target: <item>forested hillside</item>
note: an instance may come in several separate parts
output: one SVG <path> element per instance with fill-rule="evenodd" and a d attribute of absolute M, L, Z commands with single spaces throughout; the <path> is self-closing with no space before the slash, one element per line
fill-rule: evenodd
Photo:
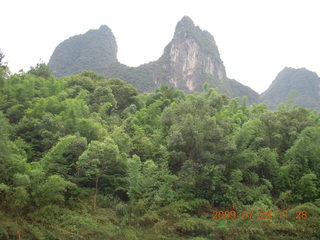
<path fill-rule="evenodd" d="M 302 108 L 283 105 L 276 111 L 269 111 L 264 104 L 247 106 L 246 99 L 232 99 L 203 84 L 204 92 L 188 94 L 164 84 L 153 93 L 139 94 L 133 86 L 119 79 L 107 79 L 93 72 L 88 71 L 58 79 L 53 76 L 45 64 L 39 64 L 28 72 L 10 75 L 6 66 L 1 63 L 0 72 L 0 239 L 53 239 L 170 240 L 187 239 L 200 240 L 223 239 L 320 239 L 320 113 Z"/>

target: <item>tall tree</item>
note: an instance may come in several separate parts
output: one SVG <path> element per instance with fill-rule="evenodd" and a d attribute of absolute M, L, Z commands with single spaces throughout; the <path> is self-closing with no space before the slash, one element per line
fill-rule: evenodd
<path fill-rule="evenodd" d="M 103 142 L 95 141 L 91 141 L 87 148 L 79 158 L 77 165 L 80 171 L 80 173 L 94 180 L 95 191 L 93 199 L 93 209 L 96 209 L 97 197 L 98 192 L 99 188 L 99 182 L 100 178 L 106 171 L 110 166 L 118 161 L 119 155 L 119 151 L 117 146 L 112 139 L 106 138 Z"/>

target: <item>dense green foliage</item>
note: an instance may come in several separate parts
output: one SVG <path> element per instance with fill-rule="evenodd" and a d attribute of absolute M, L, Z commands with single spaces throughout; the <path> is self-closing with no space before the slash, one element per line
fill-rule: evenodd
<path fill-rule="evenodd" d="M 206 85 L 204 93 L 187 94 L 163 84 L 155 93 L 139 94 L 134 87 L 119 79 L 107 79 L 93 72 L 88 71 L 58 79 L 52 76 L 46 65 L 39 64 L 27 73 L 20 73 L 11 76 L 0 74 L 0 239 L 115 239 L 119 240 L 168 239 L 191 239 L 195 240 L 228 239 L 320 239 L 320 114 L 309 110 L 283 105 L 279 110 L 271 112 L 263 104 L 247 106 L 246 99 L 231 99 Z M 212 219 L 214 210 L 256 211 L 288 212 L 288 217 L 281 219 L 275 216 L 271 219 Z M 296 219 L 296 211 L 308 211 L 307 219 Z"/>

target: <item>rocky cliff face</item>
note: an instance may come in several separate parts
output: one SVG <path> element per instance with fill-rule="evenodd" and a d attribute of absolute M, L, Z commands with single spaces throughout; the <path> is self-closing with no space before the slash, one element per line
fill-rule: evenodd
<path fill-rule="evenodd" d="M 308 70 L 304 68 L 297 69 L 291 68 L 286 67 L 280 72 L 270 86 L 265 92 L 261 94 L 261 100 L 267 104 L 269 108 L 274 109 L 281 103 L 295 104 L 303 107 L 320 110 L 320 79 L 316 73 Z"/>
<path fill-rule="evenodd" d="M 210 33 L 201 30 L 198 26 L 197 28 L 189 17 L 185 16 L 177 25 L 175 31 L 174 36 L 172 40 L 165 49 L 164 53 L 160 60 L 171 73 L 168 80 L 170 84 L 178 88 L 191 92 L 196 90 L 200 91 L 206 77 L 206 75 L 209 75 L 217 81 L 222 81 L 226 79 L 226 75 L 225 68 L 220 58 L 220 55 L 214 39 Z"/>
<path fill-rule="evenodd" d="M 55 50 L 49 62 L 49 66 L 55 75 L 59 77 L 87 70 L 91 70 L 100 73 L 107 77 L 116 77 L 127 81 L 132 84 L 140 91 L 145 92 L 152 92 L 162 84 L 169 84 L 174 86 L 187 92 L 202 91 L 202 85 L 207 81 L 210 87 L 218 88 L 222 92 L 234 97 L 238 97 L 247 96 L 250 102 L 257 102 L 259 98 L 258 94 L 251 89 L 235 81 L 227 78 L 225 68 L 220 58 L 219 52 L 213 36 L 209 33 L 198 28 L 189 17 L 185 16 L 176 26 L 174 35 L 172 41 L 165 47 L 163 55 L 156 61 L 145 64 L 135 68 L 128 67 L 118 62 L 116 55 L 117 53 L 117 47 L 115 39 L 111 31 L 106 25 L 97 30 L 91 30 L 85 34 L 73 37 L 61 43 Z"/>

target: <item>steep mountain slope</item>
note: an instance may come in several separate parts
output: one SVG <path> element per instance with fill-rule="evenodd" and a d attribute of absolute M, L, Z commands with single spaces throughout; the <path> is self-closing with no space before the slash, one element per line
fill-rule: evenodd
<path fill-rule="evenodd" d="M 320 79 L 316 73 L 308 70 L 304 68 L 295 69 L 286 67 L 280 72 L 270 86 L 265 92 L 261 94 L 261 100 L 267 104 L 269 108 L 274 109 L 278 106 L 278 104 L 287 102 L 308 108 L 320 110 Z"/>
<path fill-rule="evenodd" d="M 114 36 L 110 28 L 103 24 L 98 30 L 89 30 L 87 33 L 71 37 L 58 45 L 54 51 L 51 57 L 48 65 L 53 72 L 55 76 L 60 77 L 76 73 L 79 73 L 87 69 L 100 73 L 103 73 L 108 65 L 115 62 L 118 62 L 117 57 L 117 44 Z"/>
<path fill-rule="evenodd" d="M 222 92 L 233 97 L 238 97 L 247 96 L 250 102 L 258 102 L 259 96 L 255 91 L 233 80 L 227 78 L 226 72 L 213 36 L 209 32 L 205 31 L 194 25 L 193 21 L 189 17 L 185 16 L 176 26 L 174 35 L 172 41 L 165 47 L 164 52 L 160 58 L 156 61 L 145 64 L 138 67 L 129 67 L 118 62 L 116 57 L 117 51 L 117 47 L 114 36 L 109 28 L 104 26 L 97 30 L 91 30 L 85 34 L 73 37 L 61 43 L 54 52 L 49 62 L 49 66 L 55 75 L 59 77 L 87 70 L 95 71 L 108 77 L 116 77 L 127 81 L 132 84 L 140 91 L 145 92 L 152 92 L 162 84 L 169 84 L 174 86 L 187 92 L 202 91 L 202 85 L 207 81 L 210 87 L 218 88 Z"/>
<path fill-rule="evenodd" d="M 195 26 L 190 18 L 185 16 L 177 25 L 175 31 L 172 41 L 167 45 L 162 56 L 158 61 L 164 69 L 168 69 L 170 74 L 168 75 L 167 79 L 155 79 L 155 83 L 166 81 L 178 88 L 189 91 L 200 90 L 204 81 L 209 79 L 208 74 L 214 80 L 218 82 L 226 79 L 226 75 L 225 68 L 220 58 L 220 55 L 214 39 L 211 34 Z"/>

